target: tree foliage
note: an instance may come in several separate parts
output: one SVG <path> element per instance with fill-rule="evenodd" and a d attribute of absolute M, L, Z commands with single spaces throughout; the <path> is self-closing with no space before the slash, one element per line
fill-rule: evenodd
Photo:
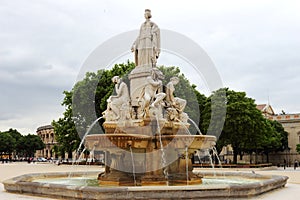
<path fill-rule="evenodd" d="M 296 146 L 296 150 L 300 155 L 300 144 L 297 144 Z"/>
<path fill-rule="evenodd" d="M 33 156 L 36 151 L 36 150 L 40 150 L 44 148 L 44 144 L 39 136 L 35 135 L 27 134 L 29 135 L 23 135 L 15 129 L 8 129 L 10 130 L 4 132 L 0 132 L 0 153 L 12 154 L 13 153 L 18 156 L 21 157 L 28 157 Z"/>
<path fill-rule="evenodd" d="M 204 130 L 208 131 L 209 129 L 217 131 L 221 130 L 221 134 L 217 143 L 217 147 L 218 151 L 221 151 L 222 147 L 228 145 L 232 146 L 234 153 L 234 158 L 233 162 L 237 164 L 237 157 L 238 155 L 242 156 L 244 152 L 249 153 L 255 152 L 257 153 L 261 152 L 267 154 L 272 151 L 276 151 L 284 146 L 284 149 L 287 145 L 287 140 L 278 123 L 265 119 L 260 111 L 256 107 L 255 100 L 246 96 L 246 92 L 236 92 L 227 88 L 225 88 L 214 92 L 207 100 L 205 105 L 203 117 L 204 117 L 202 125 Z M 219 107 L 223 106 L 226 105 L 226 109 L 225 122 L 223 128 L 218 120 L 211 121 L 212 117 L 211 110 L 212 106 Z M 222 98 L 222 92 L 226 91 L 226 98 Z M 215 115 L 221 117 L 221 115 L 217 111 Z M 212 105 L 212 99 L 216 99 L 215 100 Z"/>
<path fill-rule="evenodd" d="M 29 134 L 20 138 L 19 142 L 19 146 L 23 146 L 21 147 L 23 148 L 19 147 L 19 153 L 20 153 L 25 157 L 34 157 L 36 150 L 40 150 L 44 148 L 45 146 L 40 137 L 36 135 Z"/>
<path fill-rule="evenodd" d="M 59 145 L 55 146 L 54 150 L 57 154 L 62 156 L 64 159 L 65 152 L 67 152 L 70 159 L 72 156 L 72 152 L 77 149 L 78 145 L 79 145 L 80 139 L 76 130 L 74 122 L 72 118 L 72 92 L 64 91 L 65 97 L 62 103 L 66 108 L 65 112 L 63 114 L 64 116 L 56 121 L 53 121 L 52 124 L 54 128 L 55 138 Z"/>
<path fill-rule="evenodd" d="M 15 138 L 14 138 L 7 132 L 1 132 L 0 135 L 0 153 L 5 153 L 10 154 L 14 151 L 16 146 L 16 142 Z"/>

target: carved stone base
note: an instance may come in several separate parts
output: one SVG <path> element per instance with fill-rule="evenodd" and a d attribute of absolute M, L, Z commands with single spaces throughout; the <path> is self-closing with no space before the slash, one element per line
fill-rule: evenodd
<path fill-rule="evenodd" d="M 152 175 L 147 175 L 141 178 L 141 185 L 144 186 L 153 186 L 164 185 L 168 185 L 168 181 L 166 180 L 164 176 Z"/>
<path fill-rule="evenodd" d="M 99 185 L 103 185 L 118 186 L 135 186 L 138 184 L 134 181 L 134 177 L 132 174 L 123 172 L 117 170 L 113 170 L 109 173 L 105 173 L 99 174 L 98 179 L 98 181 Z"/>
<path fill-rule="evenodd" d="M 164 175 L 150 174 L 142 175 L 144 174 L 136 174 L 135 176 L 135 180 L 133 174 L 129 173 L 122 172 L 117 170 L 113 170 L 112 172 L 99 174 L 98 179 L 98 181 L 100 185 L 120 186 L 152 186 L 167 185 L 171 186 L 188 185 L 194 185 L 201 184 L 202 182 L 202 176 L 189 172 L 187 177 L 186 173 L 182 173 L 170 174 L 167 180 Z"/>
<path fill-rule="evenodd" d="M 168 179 L 169 183 L 170 186 L 183 185 L 194 185 L 201 184 L 202 182 L 202 177 L 191 172 L 188 172 L 188 178 L 186 173 L 180 173 L 169 175 Z"/>

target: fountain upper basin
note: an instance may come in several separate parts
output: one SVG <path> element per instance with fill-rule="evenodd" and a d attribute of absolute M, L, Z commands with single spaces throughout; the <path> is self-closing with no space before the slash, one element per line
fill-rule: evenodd
<path fill-rule="evenodd" d="M 152 136 L 137 134 L 95 134 L 93 135 L 88 135 L 85 139 L 85 144 L 88 149 L 103 150 L 114 148 L 120 148 L 126 150 L 130 149 L 128 147 L 139 149 L 144 149 L 148 147 L 152 144 L 160 147 L 160 138 L 163 146 L 167 146 L 178 149 L 185 149 L 186 147 L 190 149 L 209 149 L 215 145 L 216 137 L 208 135 L 174 135 Z"/>

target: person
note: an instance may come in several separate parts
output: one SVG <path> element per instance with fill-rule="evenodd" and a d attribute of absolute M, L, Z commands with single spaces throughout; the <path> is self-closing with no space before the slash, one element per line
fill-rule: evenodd
<path fill-rule="evenodd" d="M 145 12 L 144 16 L 146 20 L 146 21 L 141 25 L 139 34 L 132 46 L 131 51 L 135 53 L 135 62 L 136 66 L 149 66 L 154 67 L 156 66 L 157 58 L 159 57 L 160 51 L 160 31 L 158 27 L 154 22 L 150 21 L 151 16 L 151 10 L 145 8 Z"/>
<path fill-rule="evenodd" d="M 141 102 L 142 117 L 146 117 L 149 116 L 149 107 L 158 107 L 161 102 L 165 98 L 166 94 L 161 91 L 162 83 L 161 79 L 165 78 L 164 77 L 162 73 L 159 69 L 155 68 L 152 68 L 151 73 L 151 75 L 146 78 L 147 83 L 143 89 L 142 89 L 138 102 Z"/>
<path fill-rule="evenodd" d="M 112 81 L 115 85 L 115 89 L 116 95 L 111 95 L 107 101 L 108 102 L 107 107 L 107 111 L 111 111 L 113 112 L 115 116 L 114 120 L 118 120 L 121 116 L 120 114 L 121 109 L 125 107 L 124 104 L 128 105 L 130 100 L 128 88 L 126 84 L 127 83 L 121 82 L 121 78 L 118 76 L 114 76 L 112 79 Z"/>
<path fill-rule="evenodd" d="M 294 162 L 294 169 L 295 171 L 298 166 L 298 161 L 296 159 Z"/>
<path fill-rule="evenodd" d="M 286 169 L 286 165 L 287 163 L 285 158 L 284 161 L 284 166 L 283 164 L 284 170 Z"/>
<path fill-rule="evenodd" d="M 179 78 L 177 77 L 173 77 L 169 80 L 171 81 L 166 85 L 166 103 L 168 107 L 172 107 L 176 109 L 179 114 L 181 114 L 183 111 L 186 105 L 186 100 L 176 97 L 174 97 L 174 93 L 175 89 L 174 85 L 178 84 L 179 82 Z"/>

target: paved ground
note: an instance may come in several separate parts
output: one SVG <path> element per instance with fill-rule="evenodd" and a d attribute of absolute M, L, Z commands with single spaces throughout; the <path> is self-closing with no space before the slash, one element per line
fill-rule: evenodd
<path fill-rule="evenodd" d="M 102 170 L 102 168 L 98 166 L 70 166 L 62 165 L 58 166 L 54 164 L 38 164 L 16 163 L 7 163 L 3 164 L 0 164 L 0 199 L 3 200 L 19 199 L 20 200 L 31 200 L 29 199 L 38 200 L 50 200 L 50 198 L 46 198 L 23 195 L 13 194 L 5 192 L 2 182 L 7 179 L 24 174 L 32 173 L 51 172 L 59 172 L 82 171 L 95 171 Z M 298 199 L 297 195 L 299 194 L 300 190 L 300 169 L 295 170 L 292 168 L 288 168 L 284 171 L 283 168 L 278 168 L 272 167 L 274 168 L 254 169 L 220 169 L 226 171 L 243 171 L 247 172 L 254 171 L 259 174 L 263 174 L 284 175 L 289 177 L 288 183 L 285 188 L 273 191 L 269 193 L 254 198 L 252 199 L 271 200 L 275 200 L 279 199 L 290 200 Z M 220 170 L 219 168 L 215 170 Z"/>

